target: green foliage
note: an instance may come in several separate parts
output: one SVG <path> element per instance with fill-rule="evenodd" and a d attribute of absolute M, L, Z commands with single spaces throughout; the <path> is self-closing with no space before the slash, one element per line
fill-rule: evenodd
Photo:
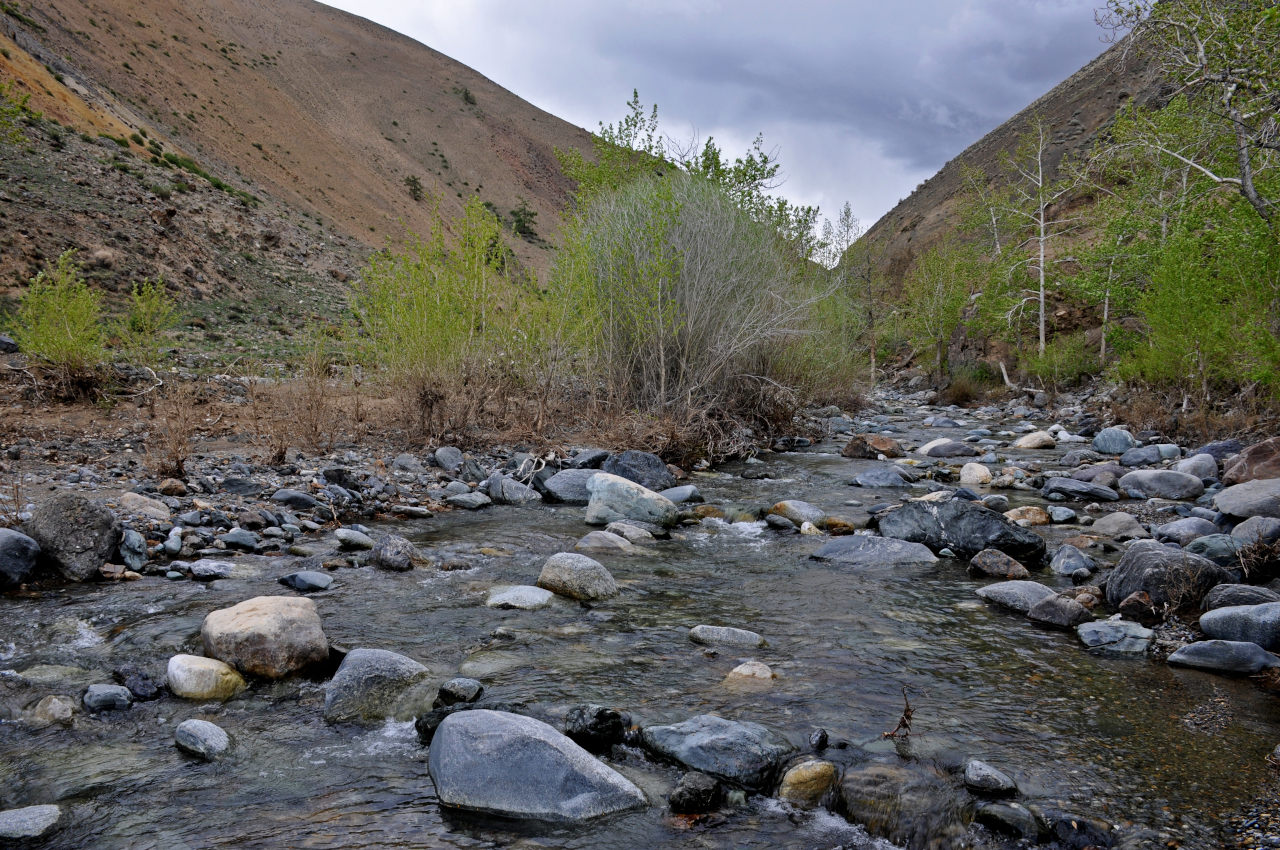
<path fill-rule="evenodd" d="M 165 152 L 163 156 L 163 161 L 203 178 L 213 187 L 237 198 L 247 204 L 256 206 L 261 201 L 254 195 L 244 190 L 239 189 L 226 183 L 219 178 L 210 174 L 191 158 L 169 152 Z M 123 144 L 128 145 L 127 139 Z"/>
<path fill-rule="evenodd" d="M 469 88 L 462 86 L 454 86 L 453 93 L 469 105 L 476 105 L 477 101 L 474 95 Z"/>
<path fill-rule="evenodd" d="M 577 183 L 576 201 L 585 206 L 597 193 L 615 191 L 644 176 L 663 173 L 668 166 L 664 145 L 658 133 L 657 105 L 647 115 L 638 97 L 638 90 L 633 90 L 633 97 L 627 104 L 628 112 L 616 125 L 600 123 L 598 132 L 592 139 L 594 159 L 588 159 L 577 149 L 555 150 L 564 173 Z"/>
<path fill-rule="evenodd" d="M 154 280 L 146 279 L 141 284 L 135 283 L 131 289 L 125 315 L 116 324 L 115 335 L 122 350 L 131 361 L 149 367 L 159 361 L 161 352 L 165 344 L 165 332 L 175 327 L 180 322 L 176 301 L 168 294 L 162 277 Z"/>
<path fill-rule="evenodd" d="M 961 324 L 970 295 L 983 272 L 983 264 L 977 252 L 971 247 L 952 241 L 944 241 L 924 253 L 915 260 L 903 283 L 904 325 L 915 348 L 933 352 L 935 378 L 941 382 L 948 373 L 948 351 L 952 338 Z"/>
<path fill-rule="evenodd" d="M 62 393 L 72 393 L 86 386 L 106 361 L 102 325 L 102 310 L 99 293 L 89 288 L 74 257 L 74 250 L 68 250 L 30 281 L 30 287 L 21 294 L 12 329 L 13 337 L 23 352 L 50 372 L 56 388 Z"/>
<path fill-rule="evenodd" d="M 1075 384 L 1088 377 L 1098 374 L 1101 368 L 1098 352 L 1088 345 L 1084 333 L 1057 336 L 1048 343 L 1043 354 L 1034 352 L 1024 362 L 1024 369 L 1050 387 L 1058 389 Z"/>
<path fill-rule="evenodd" d="M 423 186 L 419 177 L 415 175 L 411 175 L 404 178 L 404 182 L 413 201 L 418 202 L 422 200 L 424 196 Z"/>
<path fill-rule="evenodd" d="M 29 96 L 25 95 L 15 97 L 11 83 L 0 83 L 0 144 L 16 144 L 22 141 L 24 137 L 20 125 L 26 111 L 26 106 Z"/>
<path fill-rule="evenodd" d="M 537 215 L 536 211 L 529 207 L 527 200 L 519 197 L 517 206 L 511 210 L 510 216 L 512 224 L 512 229 L 515 234 L 524 238 L 530 238 L 535 236 L 534 221 Z"/>

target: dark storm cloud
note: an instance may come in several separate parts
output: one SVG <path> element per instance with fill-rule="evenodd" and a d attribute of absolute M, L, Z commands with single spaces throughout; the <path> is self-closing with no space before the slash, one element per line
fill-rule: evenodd
<path fill-rule="evenodd" d="M 907 0 L 903 2 L 629 2 L 570 0 L 554 3 L 437 0 L 413 3 L 336 0 L 335 4 L 399 30 L 471 66 L 528 100 L 588 129 L 619 118 L 633 87 L 646 103 L 658 102 L 664 130 L 677 139 L 713 134 L 729 154 L 742 151 L 758 131 L 780 149 L 790 179 L 783 191 L 798 201 L 821 204 L 828 213 L 848 198 L 864 221 L 876 218 L 946 161 L 1099 54 L 1104 47 L 1092 15 L 1097 0 Z"/>

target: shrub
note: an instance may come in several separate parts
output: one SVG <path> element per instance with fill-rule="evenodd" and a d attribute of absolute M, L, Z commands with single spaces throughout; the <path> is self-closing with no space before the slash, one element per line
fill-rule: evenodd
<path fill-rule="evenodd" d="M 29 95 L 14 96 L 12 85 L 7 83 L 0 83 L 0 144 L 7 143 L 19 143 L 24 137 L 19 126 L 24 116 Z"/>
<path fill-rule="evenodd" d="M 534 228 L 534 220 L 538 213 L 529 207 L 527 201 L 521 197 L 516 207 L 512 209 L 510 215 L 513 233 L 526 239 L 536 235 Z"/>
<path fill-rule="evenodd" d="M 102 311 L 99 294 L 89 288 L 74 257 L 76 251 L 68 250 L 31 280 L 31 285 L 21 296 L 12 331 L 15 340 L 23 351 L 50 374 L 58 393 L 74 394 L 90 389 L 96 382 L 98 370 L 106 362 L 102 326 Z"/>
<path fill-rule="evenodd" d="M 179 320 L 176 302 L 168 294 L 162 278 L 158 278 L 154 281 L 147 279 L 131 288 L 126 315 L 116 324 L 115 333 L 125 354 L 140 365 L 149 366 L 157 362 L 165 341 L 164 333 L 177 325 Z"/>
<path fill-rule="evenodd" d="M 1053 388 L 1059 388 L 1072 385 L 1090 376 L 1098 374 L 1101 368 L 1097 350 L 1088 343 L 1083 332 L 1058 337 L 1047 343 L 1043 354 L 1031 354 L 1024 363 L 1027 372 Z"/>

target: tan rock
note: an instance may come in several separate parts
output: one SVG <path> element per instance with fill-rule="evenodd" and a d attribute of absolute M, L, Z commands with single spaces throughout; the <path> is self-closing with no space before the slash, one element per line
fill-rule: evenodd
<path fill-rule="evenodd" d="M 167 667 L 167 677 L 169 689 L 175 695 L 187 699 L 224 701 L 232 698 L 247 687 L 245 680 L 229 665 L 216 659 L 180 654 L 170 658 Z"/>
<path fill-rule="evenodd" d="M 902 458 L 903 452 L 901 445 L 897 440 L 882 434 L 861 434 L 851 438 L 842 451 L 842 456 L 850 458 L 877 459 L 881 454 L 886 458 Z"/>
<path fill-rule="evenodd" d="M 777 794 L 778 798 L 804 808 L 815 808 L 827 793 L 837 782 L 838 774 L 834 764 L 822 760 L 810 759 L 788 769 L 783 776 Z"/>
<path fill-rule="evenodd" d="M 974 462 L 963 464 L 958 481 L 963 485 L 982 485 L 989 484 L 992 480 L 992 474 L 988 468 L 982 464 Z"/>
<path fill-rule="evenodd" d="M 1026 506 L 1005 511 L 1004 516 L 1011 521 L 1023 525 L 1034 526 L 1047 525 L 1051 523 L 1051 517 L 1044 509 L 1034 506 Z"/>
<path fill-rule="evenodd" d="M 1017 439 L 1013 444 L 1013 448 L 1020 449 L 1051 449 L 1056 447 L 1056 442 L 1052 436 L 1046 431 L 1036 431 L 1027 434 Z"/>
<path fill-rule="evenodd" d="M 173 478 L 167 478 L 160 482 L 158 489 L 161 494 L 168 496 L 179 497 L 187 495 L 188 491 L 185 483 L 180 480 Z"/>
<path fill-rule="evenodd" d="M 730 671 L 727 678 L 751 679 L 769 681 L 773 679 L 774 675 L 770 667 L 762 662 L 751 660 L 738 665 Z"/>
<path fill-rule="evenodd" d="M 1225 461 L 1222 479 L 1223 484 L 1228 486 L 1258 479 L 1280 478 L 1280 435 L 1248 447 Z"/>
<path fill-rule="evenodd" d="M 216 610 L 207 615 L 200 630 L 206 654 L 228 663 L 243 673 L 270 678 L 280 678 L 328 658 L 328 645 L 313 600 L 301 597 L 265 596 L 250 599 L 229 608 Z"/>
<path fill-rule="evenodd" d="M 132 492 L 125 492 L 120 495 L 119 500 L 120 507 L 123 512 L 159 520 L 166 521 L 171 518 L 171 512 L 167 505 L 157 500 Z"/>
<path fill-rule="evenodd" d="M 27 723 L 32 726 L 41 728 L 56 724 L 70 725 L 76 708 L 75 701 L 70 696 L 50 695 L 41 699 L 28 713 L 25 718 Z"/>

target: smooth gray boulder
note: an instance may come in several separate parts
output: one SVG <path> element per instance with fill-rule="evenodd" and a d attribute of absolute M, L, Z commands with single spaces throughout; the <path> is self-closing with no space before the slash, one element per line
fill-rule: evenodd
<path fill-rule="evenodd" d="M 667 498 L 675 504 L 679 504 L 705 501 L 699 490 L 695 485 L 687 484 L 665 489 L 659 493 Z"/>
<path fill-rule="evenodd" d="M 1117 511 L 1098 518 L 1090 529 L 1094 533 L 1104 535 L 1119 541 L 1149 539 L 1151 535 L 1135 516 L 1124 511 Z"/>
<path fill-rule="evenodd" d="M 449 714 L 436 730 L 429 749 L 429 769 L 442 807 L 513 818 L 557 822 L 576 822 L 648 805 L 645 796 L 635 785 L 550 726 L 535 719 L 499 711 L 476 709 Z"/>
<path fill-rule="evenodd" d="M 1154 635 L 1153 631 L 1137 623 L 1123 620 L 1104 620 L 1080 623 L 1076 628 L 1077 637 L 1087 647 L 1117 654 L 1140 654 L 1146 651 Z"/>
<path fill-rule="evenodd" d="M 487 481 L 486 493 L 496 504 L 519 505 L 530 504 L 542 501 L 542 495 L 533 488 L 509 476 L 496 474 Z"/>
<path fill-rule="evenodd" d="M 492 505 L 492 499 L 487 495 L 477 490 L 448 496 L 444 501 L 448 505 L 466 510 L 476 510 Z"/>
<path fill-rule="evenodd" d="M 345 551 L 365 551 L 374 549 L 376 545 L 375 541 L 368 535 L 358 530 L 351 528 L 342 527 L 335 530 L 334 534 L 340 550 Z"/>
<path fill-rule="evenodd" d="M 145 537 L 135 529 L 127 528 L 123 530 L 121 539 L 118 545 L 118 553 L 121 561 L 127 568 L 137 572 L 142 572 L 146 565 L 148 558 L 148 551 Z"/>
<path fill-rule="evenodd" d="M 1231 531 L 1231 536 L 1239 540 L 1246 545 L 1252 544 L 1260 541 L 1270 544 L 1280 540 L 1280 519 L 1271 517 L 1255 516 L 1238 523 Z"/>
<path fill-rule="evenodd" d="M 1029 609 L 1026 616 L 1032 621 L 1044 626 L 1066 630 L 1073 630 L 1079 625 L 1093 619 L 1092 613 L 1074 598 L 1055 594 L 1039 601 Z"/>
<path fill-rule="evenodd" d="M 1270 479 L 1257 479 L 1227 487 L 1216 494 L 1213 498 L 1213 504 L 1220 511 L 1231 516 L 1243 518 L 1258 516 L 1280 518 L 1280 477 Z"/>
<path fill-rule="evenodd" d="M 1126 429 L 1115 427 L 1109 427 L 1101 430 L 1092 440 L 1093 450 L 1105 454 L 1120 455 L 1137 445 L 1137 441 Z"/>
<path fill-rule="evenodd" d="M 787 519 L 797 526 L 802 526 L 806 521 L 816 526 L 822 523 L 826 515 L 825 511 L 807 502 L 799 500 L 784 500 L 773 505 L 769 510 L 769 514 L 781 516 Z"/>
<path fill-rule="evenodd" d="M 320 504 L 317 499 L 309 494 L 295 489 L 287 488 L 281 488 L 273 493 L 271 500 L 280 503 L 297 510 L 311 510 Z"/>
<path fill-rule="evenodd" d="M 323 591 L 332 585 L 334 580 L 329 574 L 311 570 L 304 570 L 285 575 L 279 578 L 278 583 L 303 593 Z"/>
<path fill-rule="evenodd" d="M 899 471 L 895 466 L 880 466 L 859 472 L 854 477 L 852 483 L 862 488 L 890 488 L 907 487 L 910 483 Z"/>
<path fill-rule="evenodd" d="M 1229 535 L 1217 533 L 1212 533 L 1192 540 L 1185 545 L 1185 549 L 1190 553 L 1202 556 L 1220 565 L 1230 569 L 1239 566 L 1238 552 L 1246 546 L 1242 541 Z"/>
<path fill-rule="evenodd" d="M 912 501 L 881 516 L 878 525 L 881 535 L 923 544 L 935 552 L 948 548 L 958 557 L 967 559 L 988 548 L 1001 550 L 1029 567 L 1042 561 L 1046 549 L 1044 540 L 1033 531 L 1018 526 L 1003 516 L 978 503 L 957 499 L 942 502 Z"/>
<path fill-rule="evenodd" d="M 1222 640 L 1215 639 L 1192 643 L 1182 647 L 1169 655 L 1167 662 L 1172 665 L 1190 667 L 1215 672 L 1253 675 L 1261 670 L 1280 666 L 1280 657 L 1268 652 L 1254 642 Z"/>
<path fill-rule="evenodd" d="M 835 538 L 811 553 L 811 559 L 868 568 L 923 566 L 935 564 L 939 558 L 924 544 L 893 538 L 857 534 Z"/>
<path fill-rule="evenodd" d="M 441 446 L 435 450 L 433 457 L 437 466 L 451 474 L 456 474 L 462 469 L 464 462 L 464 456 L 461 450 L 452 446 Z"/>
<path fill-rule="evenodd" d="M 0 838 L 6 841 L 21 842 L 34 840 L 46 836 L 56 828 L 62 813 L 59 806 L 50 804 L 25 807 L 0 811 Z"/>
<path fill-rule="evenodd" d="M 764 638 L 756 632 L 733 627 L 705 625 L 697 625 L 690 630 L 689 637 L 693 642 L 705 645 L 717 645 L 746 648 L 754 648 L 763 646 L 765 642 Z"/>
<path fill-rule="evenodd" d="M 586 523 L 594 525 L 603 525 L 620 520 L 638 520 L 668 527 L 675 525 L 678 517 L 678 510 L 672 502 L 659 494 L 632 481 L 606 472 L 601 472 L 592 477 L 587 484 L 589 499 L 586 511 Z"/>
<path fill-rule="evenodd" d="M 1267 650 L 1280 648 L 1280 602 L 1270 602 L 1253 605 L 1242 605 L 1217 608 L 1201 615 L 1199 623 L 1201 630 L 1210 638 L 1223 640 L 1252 642 Z"/>
<path fill-rule="evenodd" d="M 219 759 L 230 750 L 231 742 L 227 733 L 214 723 L 199 719 L 189 719 L 181 723 L 175 730 L 175 744 L 182 750 L 200 758 L 210 761 Z"/>
<path fill-rule="evenodd" d="M 573 553 L 558 553 L 551 556 L 544 564 L 536 584 L 540 587 L 562 596 L 575 600 L 590 601 L 612 597 L 619 591 L 612 575 L 598 562 L 584 555 Z"/>
<path fill-rule="evenodd" d="M 1159 610 L 1167 606 L 1172 609 L 1197 606 L 1212 587 L 1230 580 L 1229 574 L 1222 568 L 1205 558 L 1152 541 L 1144 540 L 1133 543 L 1110 574 L 1106 584 L 1107 602 L 1117 611 L 1122 601 L 1132 594 L 1141 591 L 1149 595 L 1152 607 Z"/>
<path fill-rule="evenodd" d="M 916 450 L 919 454 L 933 458 L 944 458 L 977 456 L 979 452 L 970 444 L 946 438 L 930 442 Z"/>
<path fill-rule="evenodd" d="M 35 568 L 41 546 L 32 538 L 18 531 L 8 528 L 0 528 L 0 588 L 20 585 L 29 577 Z"/>
<path fill-rule="evenodd" d="M 587 489 L 587 483 L 592 477 L 599 473 L 599 469 L 587 468 L 572 468 L 559 471 L 543 482 L 543 486 L 546 492 L 554 501 L 571 505 L 588 505 L 590 495 Z"/>
<path fill-rule="evenodd" d="M 974 593 L 986 601 L 1025 615 L 1032 607 L 1044 599 L 1055 595 L 1055 591 L 1040 583 L 1027 580 L 1013 580 L 996 583 L 979 588 Z"/>
<path fill-rule="evenodd" d="M 121 685 L 111 684 L 94 684 L 89 686 L 83 696 L 82 701 L 86 709 L 91 712 L 118 710 L 128 709 L 133 704 L 133 696 L 129 689 Z"/>
<path fill-rule="evenodd" d="M 665 463 L 655 454 L 633 450 L 629 450 L 616 454 L 610 455 L 600 467 L 603 472 L 619 476 L 636 483 L 652 491 L 666 490 L 676 486 L 676 479 L 667 468 Z"/>
<path fill-rule="evenodd" d="M 539 587 L 522 585 L 503 588 L 495 588 L 490 594 L 486 601 L 487 607 L 502 609 L 537 610 L 546 607 L 553 601 L 554 595 L 551 591 Z"/>
<path fill-rule="evenodd" d="M 1241 584 L 1220 584 L 1210 590 L 1203 600 L 1202 606 L 1206 611 L 1229 607 L 1257 605 L 1272 602 L 1280 602 L 1280 593 L 1265 587 Z"/>
<path fill-rule="evenodd" d="M 1000 796 L 1011 795 L 1017 793 L 1017 785 L 1008 775 L 986 763 L 977 759 L 971 759 L 965 764 L 964 775 L 964 784 L 970 790 L 983 795 Z"/>
<path fill-rule="evenodd" d="M 115 552 L 122 535 L 121 524 L 112 511 L 103 505 L 77 493 L 62 491 L 38 505 L 22 530 L 41 547 L 41 559 L 47 559 L 61 576 L 70 581 L 79 582 L 94 576 Z"/>
<path fill-rule="evenodd" d="M 1070 576 L 1078 570 L 1083 569 L 1093 573 L 1097 568 L 1096 560 L 1070 544 L 1063 544 L 1054 553 L 1049 565 L 1051 572 L 1057 575 Z"/>
<path fill-rule="evenodd" d="M 1204 493 L 1204 485 L 1199 477 L 1186 473 L 1162 469 L 1143 469 L 1130 472 L 1121 477 L 1118 486 L 1121 492 L 1132 494 L 1137 493 L 1140 498 L 1159 498 L 1173 500 L 1195 499 Z"/>
<path fill-rule="evenodd" d="M 1173 541 L 1181 546 L 1185 546 L 1198 538 L 1218 533 L 1218 527 L 1210 521 L 1200 517 L 1191 516 L 1183 518 L 1153 528 L 1153 535 L 1156 540 L 1163 542 Z"/>
<path fill-rule="evenodd" d="M 429 562 L 412 542 L 401 536 L 390 534 L 378 541 L 374 546 L 368 558 L 368 563 L 377 568 L 390 571 L 403 572 L 411 571 L 416 567 L 426 566 Z"/>
<path fill-rule="evenodd" d="M 1161 449 L 1155 445 L 1148 445 L 1129 449 L 1123 452 L 1119 460 L 1120 464 L 1125 467 L 1137 467 L 1158 463 L 1162 457 Z"/>
<path fill-rule="evenodd" d="M 405 656 L 381 649 L 358 648 L 349 652 L 326 687 L 323 716 L 329 723 L 380 721 L 391 714 L 397 700 L 406 690 L 429 674 L 427 667 Z"/>
<path fill-rule="evenodd" d="M 727 720 L 716 715 L 706 713 L 672 725 L 645 727 L 640 736 L 645 747 L 660 756 L 677 762 L 685 767 L 755 790 L 768 786 L 780 764 L 794 749 L 788 741 L 760 724 Z"/>
<path fill-rule="evenodd" d="M 1108 487 L 1101 485 L 1066 477 L 1051 477 L 1045 484 L 1041 492 L 1043 496 L 1048 497 L 1056 495 L 1072 501 L 1117 501 L 1121 496 Z"/>
<path fill-rule="evenodd" d="M 1173 465 L 1172 469 L 1179 472 L 1190 474 L 1201 479 L 1216 479 L 1218 475 L 1217 460 L 1209 453 L 1199 453 L 1180 460 Z"/>

